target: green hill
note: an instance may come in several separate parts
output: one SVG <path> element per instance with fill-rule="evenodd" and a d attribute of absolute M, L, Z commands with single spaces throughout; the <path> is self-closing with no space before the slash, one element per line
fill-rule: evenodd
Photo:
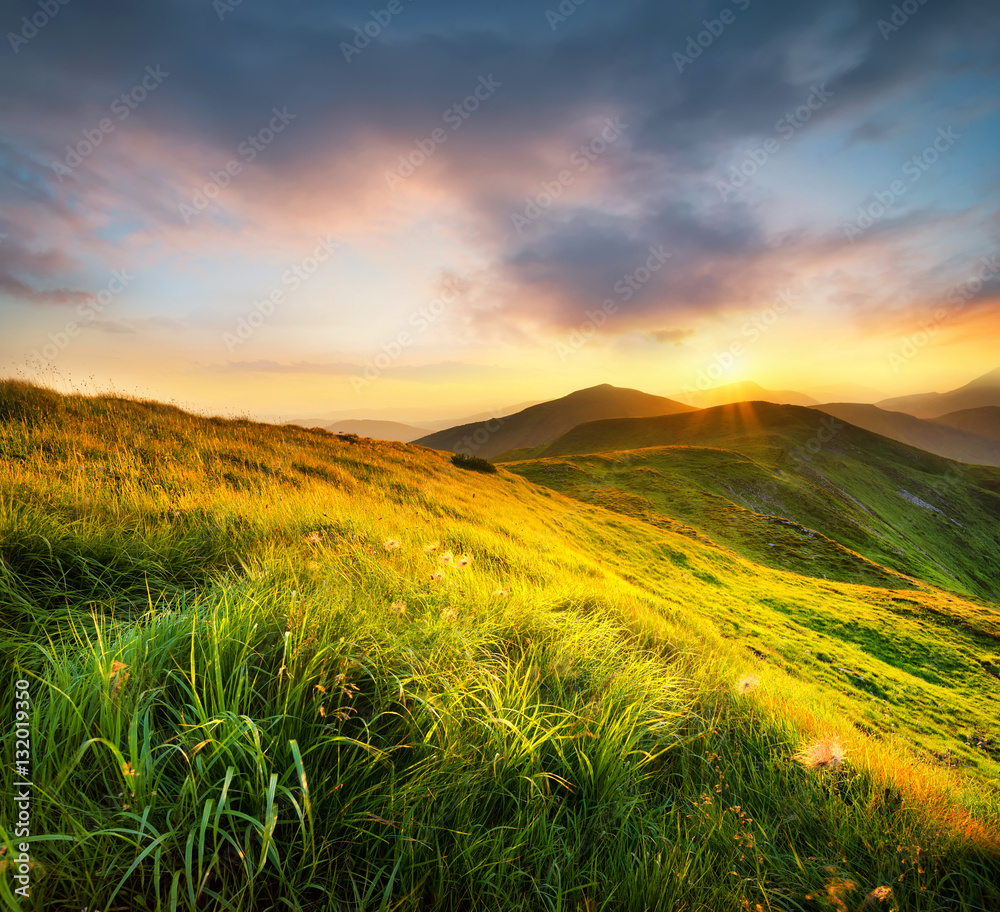
<path fill-rule="evenodd" d="M 774 569 L 669 527 L 568 498 L 502 468 L 488 476 L 458 469 L 445 454 L 397 443 L 354 440 L 299 428 L 200 418 L 160 403 L 72 396 L 5 381 L 0 384 L 0 647 L 12 686 L 0 690 L 9 724 L 1 738 L 7 771 L 0 786 L 0 892 L 7 907 L 49 909 L 534 909 L 776 909 L 869 908 L 982 910 L 1000 907 L 1000 609 L 927 586 L 864 586 Z M 13 801 L 30 785 L 30 845 L 23 851 Z M 16 895 L 20 876 L 31 884 L 27 903 Z M 30 756 L 16 755 L 26 725 Z"/>
<path fill-rule="evenodd" d="M 749 556 L 773 565 L 864 582 L 872 571 L 856 561 L 857 575 L 850 569 L 853 558 L 835 554 L 827 545 L 805 548 L 760 531 L 761 517 L 782 517 L 894 571 L 964 593 L 1000 601 L 1000 470 L 953 462 L 834 419 L 817 410 L 758 402 L 719 407 L 685 415 L 597 422 L 579 426 L 550 445 L 531 452 L 542 458 L 682 445 L 723 450 L 718 454 L 664 452 L 648 457 L 667 482 L 649 482 L 649 475 L 596 471 L 593 485 L 589 477 L 579 479 L 582 492 L 611 484 L 643 497 L 652 489 L 660 511 L 713 534 Z M 530 467 L 511 466 L 535 480 L 548 484 L 547 477 Z M 734 507 L 756 514 L 723 518 Z M 577 461 L 575 465 L 588 476 L 588 469 Z"/>

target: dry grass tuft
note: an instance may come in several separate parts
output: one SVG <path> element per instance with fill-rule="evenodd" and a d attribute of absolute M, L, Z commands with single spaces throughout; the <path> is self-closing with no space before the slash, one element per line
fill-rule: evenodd
<path fill-rule="evenodd" d="M 846 757 L 846 751 L 836 737 L 828 737 L 816 740 L 808 744 L 795 755 L 795 759 L 803 765 L 810 769 L 832 769 L 840 765 Z"/>
<path fill-rule="evenodd" d="M 759 685 L 759 679 L 757 675 L 753 674 L 743 675 L 736 683 L 735 689 L 738 694 L 745 695 L 756 689 Z"/>

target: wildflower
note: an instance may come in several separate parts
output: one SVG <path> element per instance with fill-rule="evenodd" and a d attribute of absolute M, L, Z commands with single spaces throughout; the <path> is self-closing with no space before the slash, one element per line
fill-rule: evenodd
<path fill-rule="evenodd" d="M 407 608 L 406 602 L 402 600 L 396 600 L 391 604 L 390 609 L 392 613 L 403 614 L 406 612 Z"/>
<path fill-rule="evenodd" d="M 127 762 L 123 764 L 122 770 L 124 778 L 129 782 L 130 787 L 132 786 L 137 775 L 137 773 L 132 766 L 130 762 Z"/>
<path fill-rule="evenodd" d="M 740 694 L 746 694 L 757 688 L 759 684 L 759 679 L 757 675 L 749 674 L 740 678 L 735 685 L 736 692 Z"/>
<path fill-rule="evenodd" d="M 499 588 L 494 591 L 494 596 L 501 597 L 505 597 L 510 594 L 505 588 Z"/>
<path fill-rule="evenodd" d="M 464 568 L 468 566 L 471 562 L 471 557 L 466 555 L 461 555 L 457 560 L 455 565 L 459 568 Z"/>
<path fill-rule="evenodd" d="M 431 574 L 431 580 L 435 582 L 441 582 L 444 578 L 444 573 L 440 571 L 436 571 Z"/>
<path fill-rule="evenodd" d="M 322 536 L 318 531 L 314 531 L 310 533 L 305 537 L 306 543 L 312 545 L 316 545 L 320 543 Z"/>
<path fill-rule="evenodd" d="M 387 551 L 391 551 L 396 550 L 400 548 L 400 540 L 390 538 L 384 542 L 384 546 Z"/>
<path fill-rule="evenodd" d="M 846 755 L 846 751 L 835 737 L 830 737 L 814 741 L 795 754 L 795 759 L 810 769 L 833 769 L 842 763 Z"/>
<path fill-rule="evenodd" d="M 111 667 L 109 677 L 109 682 L 111 685 L 111 692 L 112 696 L 117 695 L 130 676 L 127 670 L 128 666 L 120 661 L 114 661 Z"/>
<path fill-rule="evenodd" d="M 453 555 L 451 551 L 446 551 L 440 555 L 439 559 L 441 563 L 446 565 L 451 563 L 453 559 Z"/>
<path fill-rule="evenodd" d="M 424 548 L 425 552 L 432 552 L 438 549 L 440 543 L 436 541 L 431 543 L 425 544 Z"/>
<path fill-rule="evenodd" d="M 881 903 L 888 899 L 892 896 L 892 888 L 887 886 L 879 886 L 870 892 L 865 899 L 862 908 L 869 908 L 875 905 L 876 902 Z"/>

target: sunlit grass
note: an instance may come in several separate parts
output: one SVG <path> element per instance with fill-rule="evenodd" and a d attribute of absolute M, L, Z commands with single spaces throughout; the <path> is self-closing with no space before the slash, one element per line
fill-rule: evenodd
<path fill-rule="evenodd" d="M 873 897 L 874 908 L 975 910 L 1000 907 L 996 764 L 980 749 L 980 766 L 955 768 L 922 760 L 920 737 L 957 745 L 928 705 L 893 732 L 857 729 L 871 708 L 815 651 L 828 649 L 888 694 L 924 703 L 939 695 L 975 716 L 989 739 L 997 726 L 988 677 L 932 683 L 887 664 L 833 625 L 833 619 L 900 624 L 891 590 L 820 582 L 769 569 L 681 534 L 561 497 L 506 472 L 470 473 L 440 453 L 301 430 L 196 418 L 159 404 L 57 396 L 28 386 L 0 384 L 0 647 L 14 674 L 32 680 L 34 908 L 265 909 L 802 909 L 831 907 L 831 887 L 852 910 Z M 907 591 L 906 622 L 946 628 L 947 618 L 974 608 L 951 595 Z M 809 768 L 795 760 L 817 738 L 837 741 L 840 760 Z M 959 628 L 948 661 L 974 662 L 978 640 Z M 821 648 L 807 618 L 829 623 Z M 13 762 L 13 735 L 3 735 L 5 765 Z M 9 773 L 0 799 L 11 808 Z M 9 858 L 17 842 L 3 829 Z M 13 904 L 7 873 L 0 888 Z"/>

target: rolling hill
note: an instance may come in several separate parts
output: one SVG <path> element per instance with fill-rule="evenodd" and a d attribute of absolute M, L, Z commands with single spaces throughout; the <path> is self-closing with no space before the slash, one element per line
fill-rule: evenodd
<path fill-rule="evenodd" d="M 1000 470 L 954 462 L 834 419 L 818 410 L 765 403 L 744 403 L 685 414 L 643 419 L 608 420 L 581 425 L 545 447 L 505 455 L 529 460 L 509 467 L 542 484 L 557 478 L 578 478 L 581 492 L 609 486 L 649 500 L 648 490 L 655 491 L 663 513 L 720 536 L 719 541 L 768 564 L 863 581 L 872 568 L 843 564 L 837 572 L 826 568 L 825 561 L 842 562 L 824 543 L 827 558 L 801 536 L 810 530 L 886 569 L 1000 602 Z M 661 448 L 651 467 L 663 477 L 653 482 L 649 473 L 594 471 L 603 479 L 598 485 L 572 456 L 632 451 L 628 458 L 653 458 L 646 448 Z M 791 536 L 807 546 L 808 560 L 787 562 L 774 538 L 761 536 L 760 517 L 779 517 L 801 527 Z M 757 516 L 703 519 L 706 514 L 731 511 L 718 497 Z M 657 512 L 652 501 L 639 510 Z M 735 533 L 741 522 L 748 531 Z"/>
<path fill-rule="evenodd" d="M 457 426 L 422 437 L 413 442 L 430 448 L 490 458 L 510 449 L 536 446 L 550 442 L 581 423 L 602 418 L 633 417 L 673 414 L 694 410 L 677 401 L 629 389 L 604 384 L 572 393 L 562 398 L 538 404 L 509 416 Z"/>
<path fill-rule="evenodd" d="M 959 388 L 945 393 L 919 394 L 888 399 L 875 403 L 882 409 L 909 413 L 916 417 L 934 419 L 958 411 L 987 407 L 1000 407 L 1000 367 Z"/>
<path fill-rule="evenodd" d="M 903 412 L 890 412 L 873 405 L 850 403 L 834 403 L 818 406 L 818 409 L 843 421 L 912 446 L 965 463 L 1000 466 L 1000 409 L 975 409 L 934 420 L 920 419 Z"/>
<path fill-rule="evenodd" d="M 984 407 L 962 410 L 933 419 L 933 423 L 958 429 L 996 443 L 1000 443 L 1000 406 L 986 406 Z"/>
<path fill-rule="evenodd" d="M 470 473 L 428 448 L 185 413 L 172 405 L 110 396 L 66 396 L 18 382 L 0 382 L 0 653 L 16 687 L 0 689 L 4 711 L 18 724 L 15 700 L 29 705 L 31 804 L 31 906 L 44 909 L 421 910 L 792 909 L 859 908 L 985 910 L 1000 907 L 1000 606 L 887 574 L 884 585 L 859 585 L 770 567 L 690 533 L 616 508 L 582 503 L 500 467 L 495 474 Z M 692 452 L 675 481 L 730 484 L 743 470 Z M 9 814 L 0 823 L 5 852 L 0 887 L 5 907 L 24 908 L 12 892 L 18 849 Z M 793 408 L 761 453 L 799 424 L 827 416 Z M 23 786 L 12 773 L 0 779 L 0 803 L 10 809 Z M 14 759 L 20 728 L 11 723 L 0 735 L 4 756 Z M 913 456 L 918 475 L 945 461 Z M 870 445 L 846 430 L 844 446 Z"/>

